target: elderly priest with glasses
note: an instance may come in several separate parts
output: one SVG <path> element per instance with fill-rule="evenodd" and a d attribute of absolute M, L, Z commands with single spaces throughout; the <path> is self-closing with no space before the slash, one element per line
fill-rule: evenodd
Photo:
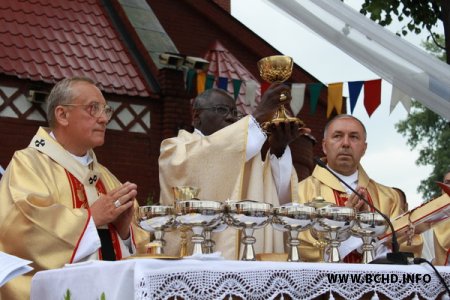
<path fill-rule="evenodd" d="M 161 193 L 160 202 L 169 206 L 174 203 L 173 186 L 192 186 L 200 188 L 199 199 L 220 201 L 233 200 L 254 200 L 273 204 L 275 206 L 292 201 L 292 195 L 298 195 L 292 188 L 296 188 L 298 182 L 288 145 L 302 134 L 310 132 L 308 128 L 301 128 L 296 124 L 287 122 L 269 126 L 267 133 L 261 129 L 261 124 L 270 121 L 280 104 L 280 95 L 287 95 L 286 102 L 291 100 L 288 86 L 281 84 L 272 84 L 263 95 L 261 101 L 252 114 L 239 118 L 234 99 L 223 89 L 214 88 L 207 90 L 195 98 L 193 105 L 193 124 L 195 128 L 193 134 L 181 129 L 177 137 L 167 139 L 162 142 L 159 163 Z M 220 251 L 226 259 L 235 259 L 239 258 L 239 232 L 231 227 L 222 232 L 213 234 L 213 238 L 216 243 L 215 251 Z M 274 235 L 271 226 L 255 231 L 256 242 L 255 253 L 284 252 L 282 235 Z M 170 233 L 166 235 L 167 243 L 165 250 L 167 254 L 177 255 L 180 250 L 180 239 L 178 233 Z M 268 138 L 270 149 L 263 163 L 261 149 Z"/>
<path fill-rule="evenodd" d="M 29 299 L 31 277 L 38 271 L 63 267 L 65 264 L 95 259 L 118 260 L 136 252 L 136 242 L 144 240 L 146 234 L 133 226 L 132 222 L 137 190 L 136 184 L 128 182 L 123 184 L 98 161 L 92 149 L 104 143 L 106 126 L 113 113 L 112 108 L 106 104 L 104 97 L 92 80 L 82 77 L 75 77 L 58 82 L 49 94 L 47 101 L 47 116 L 50 128 L 40 127 L 28 147 L 15 153 L 0 182 L 0 250 L 18 257 L 32 261 L 33 271 L 12 280 L 0 289 L 0 299 Z"/>

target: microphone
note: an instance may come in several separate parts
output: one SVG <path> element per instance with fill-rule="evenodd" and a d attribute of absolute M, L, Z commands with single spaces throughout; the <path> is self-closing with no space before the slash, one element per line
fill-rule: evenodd
<path fill-rule="evenodd" d="M 399 252 L 399 245 L 397 240 L 397 236 L 392 223 L 390 219 L 383 213 L 371 203 L 333 172 L 320 158 L 314 157 L 314 161 L 321 167 L 325 169 L 335 177 L 343 184 L 348 188 L 364 202 L 371 208 L 381 215 L 385 219 L 389 226 L 391 230 L 392 234 L 391 242 L 392 248 L 392 253 L 387 253 L 386 258 L 387 259 L 381 258 L 376 259 L 369 263 L 386 264 L 397 264 L 404 265 L 411 264 L 414 257 L 412 253 L 408 252 Z"/>

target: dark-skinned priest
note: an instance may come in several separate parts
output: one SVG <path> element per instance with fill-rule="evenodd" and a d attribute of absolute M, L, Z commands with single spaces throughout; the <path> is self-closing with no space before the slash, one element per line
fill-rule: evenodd
<path fill-rule="evenodd" d="M 272 118 L 280 104 L 280 96 L 287 96 L 286 102 L 291 100 L 289 86 L 282 84 L 272 84 L 262 96 L 261 101 L 252 114 L 239 119 L 235 101 L 225 90 L 215 88 L 207 90 L 195 98 L 193 105 L 193 124 L 195 128 L 193 133 L 181 130 L 177 137 L 167 139 L 162 142 L 159 163 L 161 192 L 160 201 L 165 204 L 173 204 L 174 200 L 172 187 L 181 186 L 194 186 L 200 188 L 199 199 L 222 201 L 231 200 L 252 200 L 269 203 L 275 206 L 292 201 L 297 195 L 296 188 L 298 180 L 292 161 L 289 144 L 302 134 L 311 132 L 306 128 L 299 128 L 298 124 L 285 122 L 276 125 L 272 124 L 268 130 L 270 137 L 261 129 L 261 125 Z M 281 233 L 274 233 L 270 225 L 262 229 L 255 230 L 255 253 L 285 252 Z M 236 259 L 240 256 L 238 230 L 231 227 L 222 232 L 213 234 L 213 239 L 216 243 L 215 251 L 220 251 L 226 259 Z M 166 248 L 168 254 L 179 254 L 180 239 L 176 234 L 172 234 Z M 268 138 L 270 147 L 264 161 L 262 160 L 261 149 Z"/>

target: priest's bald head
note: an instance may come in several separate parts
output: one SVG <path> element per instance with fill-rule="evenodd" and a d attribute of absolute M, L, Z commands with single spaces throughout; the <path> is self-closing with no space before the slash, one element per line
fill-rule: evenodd
<path fill-rule="evenodd" d="M 207 90 L 196 97 L 193 104 L 193 126 L 205 135 L 210 135 L 223 128 L 237 121 L 238 119 L 238 112 L 236 106 L 235 101 L 225 90 L 217 88 L 213 88 Z"/>

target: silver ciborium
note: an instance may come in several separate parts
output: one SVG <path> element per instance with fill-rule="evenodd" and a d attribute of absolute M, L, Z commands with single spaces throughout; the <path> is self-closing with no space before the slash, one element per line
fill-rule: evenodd
<path fill-rule="evenodd" d="M 243 231 L 243 236 L 241 242 L 244 246 L 243 252 L 241 260 L 248 261 L 254 261 L 256 258 L 253 244 L 257 241 L 253 235 L 255 229 L 259 229 L 264 227 L 269 223 L 271 215 L 272 204 L 265 203 L 249 200 L 242 200 L 244 201 L 232 202 L 227 202 L 227 221 L 230 226 Z"/>
<path fill-rule="evenodd" d="M 328 262 L 333 263 L 341 261 L 338 249 L 341 242 L 349 238 L 351 236 L 350 231 L 355 222 L 355 210 L 349 207 L 333 206 L 326 206 L 317 209 L 317 218 L 311 229 L 311 233 L 315 238 L 324 239 L 327 243 L 329 248 L 328 251 Z"/>
<path fill-rule="evenodd" d="M 176 214 L 177 212 L 176 220 L 179 226 L 183 226 L 191 229 L 193 233 L 191 240 L 193 244 L 193 250 L 192 255 L 203 254 L 203 244 L 205 240 L 204 233 L 204 229 L 217 226 L 222 221 L 223 211 L 223 203 L 217 201 L 201 200 L 187 200 L 185 201 L 178 201 L 176 204 Z"/>
<path fill-rule="evenodd" d="M 359 212 L 356 217 L 356 224 L 353 226 L 352 231 L 353 234 L 362 238 L 363 242 L 362 251 L 363 249 L 363 254 L 362 263 L 370 263 L 374 258 L 374 253 L 373 238 L 382 235 L 387 229 L 388 225 L 386 220 L 379 213 L 375 212 Z"/>
<path fill-rule="evenodd" d="M 300 255 L 298 247 L 300 243 L 298 236 L 299 232 L 310 228 L 315 220 L 316 216 L 315 208 L 313 207 L 295 203 L 285 205 L 273 208 L 272 225 L 276 230 L 289 232 L 288 244 L 289 252 L 287 261 L 300 262 Z"/>
<path fill-rule="evenodd" d="M 138 217 L 137 215 L 138 224 L 143 230 L 154 233 L 155 239 L 149 243 L 154 245 L 153 250 L 148 249 L 148 252 L 158 255 L 165 254 L 163 249 L 165 244 L 164 235 L 165 232 L 171 230 L 174 224 L 175 217 L 174 210 L 173 206 L 167 206 L 151 205 L 149 206 L 140 206 L 137 211 Z"/>

